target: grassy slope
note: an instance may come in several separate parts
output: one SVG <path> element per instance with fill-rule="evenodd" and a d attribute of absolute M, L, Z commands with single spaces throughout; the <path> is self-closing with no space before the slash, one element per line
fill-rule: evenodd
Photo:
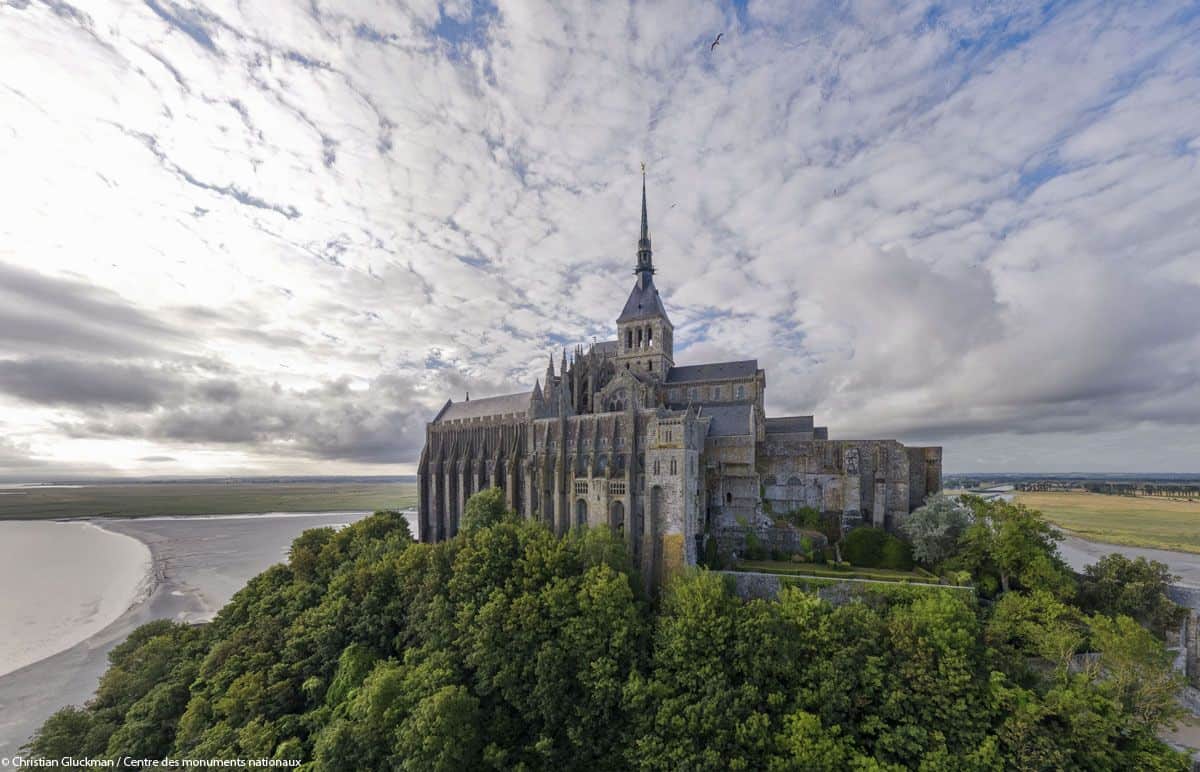
<path fill-rule="evenodd" d="M 233 483 L 108 484 L 76 488 L 33 488 L 0 495 L 0 519 L 39 519 L 106 516 L 137 517 L 161 515 L 233 514 L 269 512 L 373 511 L 380 509 L 402 509 L 416 507 L 416 486 L 412 483 L 386 483 L 364 482 L 340 483 Z"/>
<path fill-rule="evenodd" d="M 1200 501 L 1165 500 L 1149 497 L 1132 497 L 1075 492 L 1052 492 L 1048 493 L 1017 493 L 1017 500 L 1044 513 L 1048 519 L 1064 529 L 1094 540 L 1118 544 L 1200 553 Z"/>
<path fill-rule="evenodd" d="M 810 563 L 800 563 L 784 561 L 739 561 L 737 570 L 790 575 L 815 576 L 837 579 L 856 578 L 889 581 L 909 581 L 928 582 L 937 580 L 918 573 L 879 568 L 863 568 L 835 569 L 828 566 Z"/>

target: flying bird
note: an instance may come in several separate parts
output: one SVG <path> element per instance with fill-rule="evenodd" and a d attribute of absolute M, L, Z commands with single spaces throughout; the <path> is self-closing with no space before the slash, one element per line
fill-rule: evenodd
<path fill-rule="evenodd" d="M 718 33 L 718 34 L 710 46 L 710 54 L 714 50 L 717 45 L 719 45 L 723 33 Z"/>

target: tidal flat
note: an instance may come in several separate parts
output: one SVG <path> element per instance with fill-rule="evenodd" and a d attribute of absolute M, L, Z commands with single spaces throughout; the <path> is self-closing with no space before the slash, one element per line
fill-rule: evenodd
<path fill-rule="evenodd" d="M 416 507 L 416 484 L 409 479 L 365 479 L 344 480 L 239 480 L 91 482 L 74 485 L 29 485 L 4 487 L 0 502 L 0 520 L 23 520 L 108 517 L 134 518 L 171 515 L 208 515 L 277 512 L 371 511 L 386 509 L 407 509 Z"/>
<path fill-rule="evenodd" d="M 339 527 L 366 516 L 366 511 L 321 513 L 273 513 L 254 515 L 183 517 L 178 516 L 95 520 L 105 538 L 117 540 L 131 537 L 151 551 L 150 588 L 105 627 L 65 649 L 39 660 L 0 677 L 0 757 L 13 755 L 50 714 L 67 704 L 81 705 L 91 696 L 107 666 L 107 653 L 140 625 L 162 618 L 191 624 L 207 621 L 252 577 L 286 558 L 291 542 L 307 528 Z M 59 535 L 85 524 L 45 522 L 43 539 L 25 544 L 28 566 L 19 578 L 5 577 L 5 592 L 35 584 L 58 565 L 90 559 L 100 544 L 95 538 L 75 551 Z M 81 601 L 57 605 L 50 599 L 43 603 L 38 613 L 45 625 L 74 615 Z M 0 619 L 0 628 L 20 632 L 12 620 Z M 0 530 L 26 526 L 22 523 L 0 523 Z M 102 591 L 94 601 L 104 603 Z M 127 594 L 115 600 L 128 603 Z"/>

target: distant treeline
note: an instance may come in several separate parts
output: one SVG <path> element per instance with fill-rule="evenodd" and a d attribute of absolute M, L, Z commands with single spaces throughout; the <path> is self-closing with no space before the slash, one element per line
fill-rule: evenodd
<path fill-rule="evenodd" d="M 1031 492 L 1047 492 L 1081 490 L 1104 495 L 1147 496 L 1167 498 L 1200 498 L 1200 484 L 1171 484 L 1138 482 L 1084 481 L 1050 480 L 1036 480 L 1036 481 L 1016 483 L 1014 487 L 1016 491 Z"/>

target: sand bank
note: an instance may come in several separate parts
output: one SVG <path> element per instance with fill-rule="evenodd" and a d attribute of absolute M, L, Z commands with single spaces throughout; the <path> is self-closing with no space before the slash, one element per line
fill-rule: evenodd
<path fill-rule="evenodd" d="M 292 540 L 307 528 L 339 527 L 365 516 L 366 512 L 274 514 L 270 517 L 234 515 L 97 520 L 109 538 L 135 541 L 141 549 L 150 548 L 154 581 L 147 596 L 136 601 L 107 626 L 65 650 L 0 677 L 0 757 L 11 756 L 46 718 L 63 705 L 82 705 L 94 692 L 107 664 L 107 653 L 139 626 L 159 618 L 191 623 L 209 620 L 248 580 L 271 565 L 285 560 Z M 96 528 L 78 521 L 69 523 L 15 521 L 0 523 L 0 527 L 15 525 Z M 0 585 L 0 595 L 22 595 L 28 581 L 17 585 Z M 58 531 L 42 531 L 45 539 Z M 0 617 L 0 628 L 7 624 L 6 617 Z M 30 567 L 31 578 L 41 570 Z"/>
<path fill-rule="evenodd" d="M 0 521 L 0 624 L 5 632 L 0 637 L 0 676 L 70 648 L 100 631 L 149 594 L 152 587 L 152 553 L 140 540 L 84 522 L 40 522 Z"/>

